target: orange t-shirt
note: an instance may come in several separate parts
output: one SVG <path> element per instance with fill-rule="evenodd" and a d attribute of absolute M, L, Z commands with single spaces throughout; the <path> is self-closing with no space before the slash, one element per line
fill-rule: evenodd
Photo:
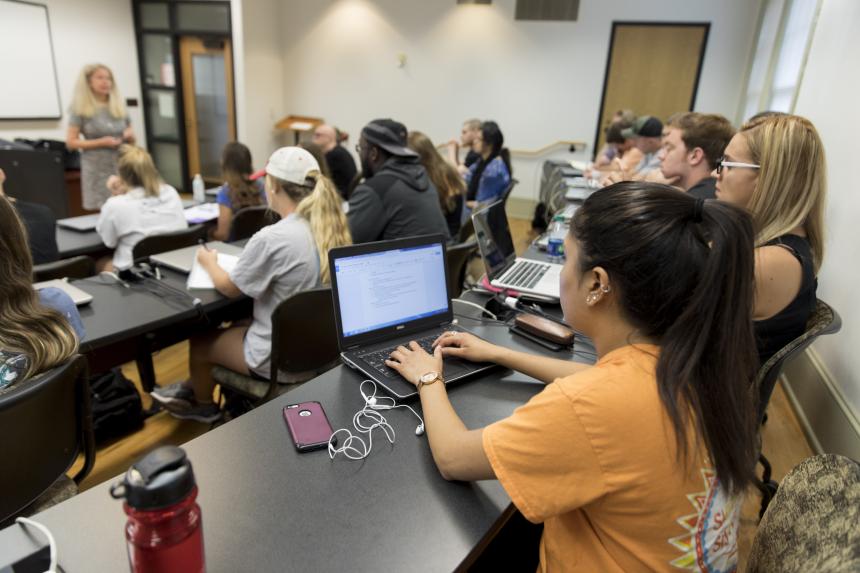
<path fill-rule="evenodd" d="M 592 369 L 555 381 L 509 417 L 485 428 L 482 445 L 500 482 L 523 515 L 532 522 L 545 524 L 540 551 L 540 571 L 735 571 L 737 566 L 737 539 L 741 502 L 740 496 L 727 496 L 709 462 L 704 447 L 691 446 L 689 468 L 676 459 L 675 433 L 658 394 L 655 371 L 659 348 L 652 345 L 622 346 L 604 356 Z M 695 445 L 693 428 L 687 433 Z"/>

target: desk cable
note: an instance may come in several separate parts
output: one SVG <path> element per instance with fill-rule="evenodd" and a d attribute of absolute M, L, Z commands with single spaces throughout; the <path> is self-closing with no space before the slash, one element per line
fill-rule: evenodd
<path fill-rule="evenodd" d="M 370 455 L 372 448 L 373 429 L 380 428 L 391 445 L 395 442 L 395 430 L 380 412 L 400 408 L 408 409 L 420 421 L 415 431 L 416 436 L 422 436 L 425 430 L 423 419 L 410 405 L 398 405 L 393 398 L 386 396 L 377 396 L 377 386 L 375 381 L 367 379 L 361 382 L 359 389 L 365 404 L 353 417 L 353 425 L 358 434 L 354 434 L 347 428 L 342 428 L 334 431 L 328 443 L 328 449 L 331 460 L 340 454 L 352 460 L 362 460 Z M 336 446 L 338 435 L 345 435 L 342 446 Z M 364 390 L 367 383 L 372 389 L 369 394 Z M 362 438 L 360 434 L 367 434 L 367 442 Z"/>
<path fill-rule="evenodd" d="M 44 573 L 57 573 L 57 547 L 53 536 L 45 525 L 24 517 L 18 517 L 15 521 L 20 525 L 34 528 L 41 532 L 47 539 L 49 543 L 50 563 L 48 570 Z"/>

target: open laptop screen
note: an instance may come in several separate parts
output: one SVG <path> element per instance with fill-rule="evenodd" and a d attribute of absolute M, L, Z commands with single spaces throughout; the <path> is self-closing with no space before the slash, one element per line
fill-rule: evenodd
<path fill-rule="evenodd" d="M 335 258 L 333 264 L 337 288 L 336 293 L 340 314 L 341 337 L 346 338 L 434 316 L 449 313 L 449 304 L 445 266 L 445 253 L 441 241 L 428 244 L 405 247 Z"/>
<path fill-rule="evenodd" d="M 493 280 L 503 273 L 516 256 L 512 238 L 503 202 L 499 201 L 472 215 L 476 236 L 489 280 Z"/>

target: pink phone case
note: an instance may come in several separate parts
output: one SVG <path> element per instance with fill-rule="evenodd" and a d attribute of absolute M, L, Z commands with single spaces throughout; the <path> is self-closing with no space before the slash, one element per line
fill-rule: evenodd
<path fill-rule="evenodd" d="M 324 410 L 319 402 L 315 401 L 286 405 L 283 410 L 284 419 L 292 436 L 294 444 L 298 451 L 302 452 L 325 448 L 333 432 Z"/>

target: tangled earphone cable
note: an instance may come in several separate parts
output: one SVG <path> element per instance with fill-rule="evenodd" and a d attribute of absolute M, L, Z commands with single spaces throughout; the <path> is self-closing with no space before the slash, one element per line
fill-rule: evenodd
<path fill-rule="evenodd" d="M 390 445 L 395 442 L 396 435 L 394 429 L 380 412 L 400 408 L 406 408 L 420 421 L 415 431 L 416 436 L 424 435 L 424 421 L 412 406 L 397 404 L 393 398 L 386 396 L 377 396 L 377 386 L 375 381 L 367 379 L 361 382 L 359 389 L 365 405 L 353 415 L 353 425 L 358 434 L 354 434 L 347 428 L 337 429 L 332 435 L 328 443 L 328 449 L 331 460 L 339 453 L 352 460 L 361 460 L 370 455 L 372 449 L 373 429 L 381 428 Z M 335 445 L 339 435 L 344 435 L 344 440 L 339 448 Z M 372 388 L 370 395 L 365 392 L 365 384 L 369 384 Z M 367 433 L 367 442 L 359 435 Z"/>

